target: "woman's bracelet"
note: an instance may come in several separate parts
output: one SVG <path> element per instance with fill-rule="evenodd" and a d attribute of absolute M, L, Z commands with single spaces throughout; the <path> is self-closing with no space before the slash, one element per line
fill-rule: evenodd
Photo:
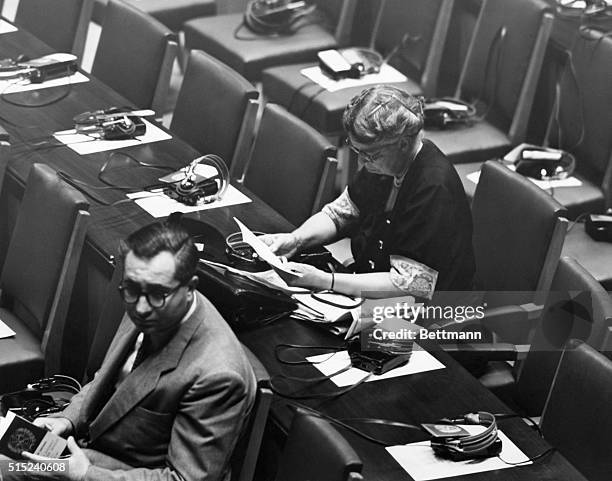
<path fill-rule="evenodd" d="M 335 278 L 335 274 L 333 270 L 331 272 L 331 285 L 329 290 L 332 291 L 334 290 Z"/>

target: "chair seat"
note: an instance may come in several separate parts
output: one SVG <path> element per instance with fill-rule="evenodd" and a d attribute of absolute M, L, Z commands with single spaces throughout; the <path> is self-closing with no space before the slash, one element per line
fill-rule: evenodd
<path fill-rule="evenodd" d="M 184 23 L 188 20 L 201 17 L 211 16 L 216 14 L 217 10 L 216 0 L 127 0 L 127 2 L 152 16 L 171 29 L 175 31 L 181 30 Z M 105 13 L 104 11 L 108 0 L 95 0 L 92 18 L 97 24 L 102 24 Z"/>
<path fill-rule="evenodd" d="M 213 17 L 192 19 L 184 24 L 185 44 L 188 49 L 201 49 L 222 61 L 251 81 L 258 81 L 263 70 L 269 67 L 285 64 L 314 61 L 318 51 L 336 47 L 336 41 L 333 35 L 318 24 L 308 24 L 298 29 L 295 34 L 288 36 L 259 36 L 243 26 L 235 37 L 234 32 L 242 24 L 243 14 L 230 14 Z M 236 36 L 246 38 L 251 40 L 237 39 Z"/>
<path fill-rule="evenodd" d="M 180 31 L 184 23 L 191 19 L 216 15 L 217 7 L 215 0 L 173 0 L 169 2 L 168 0 L 128 0 L 128 2 L 139 8 L 158 20 L 169 28 L 175 31 Z"/>
<path fill-rule="evenodd" d="M 44 356 L 40 347 L 40 340 L 13 314 L 4 308 L 0 308 L 0 319 L 16 333 L 15 337 L 0 339 L 0 394 L 23 389 L 29 383 L 44 376 Z"/>
<path fill-rule="evenodd" d="M 612 291 L 612 243 L 594 241 L 585 231 L 584 223 L 576 223 L 567 234 L 563 248 L 562 255 L 572 257 L 588 271 L 608 291 Z"/>
<path fill-rule="evenodd" d="M 554 187 L 553 197 L 560 203 L 565 206 L 568 212 L 568 218 L 571 220 L 576 218 L 581 214 L 585 212 L 602 212 L 604 208 L 604 200 L 603 193 L 600 188 L 577 173 L 576 177 L 582 182 L 582 186 L 572 187 Z M 469 162 L 467 163 L 455 164 L 455 168 L 459 175 L 469 200 L 473 198 L 477 184 L 468 178 L 469 175 L 479 171 L 482 165 L 482 162 Z"/>
<path fill-rule="evenodd" d="M 501 156 L 508 152 L 512 146 L 509 138 L 503 132 L 487 122 L 481 121 L 470 126 L 460 125 L 444 130 L 426 130 L 424 135 L 437 145 L 444 154 L 454 163 L 482 162 Z M 469 145 L 469 151 L 465 148 Z"/>
<path fill-rule="evenodd" d="M 342 131 L 342 114 L 349 101 L 370 85 L 348 88 L 333 92 L 324 90 L 317 84 L 303 76 L 300 72 L 303 68 L 312 67 L 311 63 L 280 66 L 267 69 L 262 73 L 262 85 L 264 95 L 271 101 L 282 105 L 299 117 L 322 132 L 329 134 L 335 134 Z M 414 95 L 422 94 L 422 91 L 418 83 L 409 80 L 405 82 L 392 84 Z"/>

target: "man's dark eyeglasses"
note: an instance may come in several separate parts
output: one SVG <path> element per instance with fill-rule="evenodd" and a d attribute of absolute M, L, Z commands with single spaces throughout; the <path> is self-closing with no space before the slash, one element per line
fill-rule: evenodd
<path fill-rule="evenodd" d="M 167 298 L 179 290 L 178 289 L 185 284 L 180 284 L 170 290 L 164 291 L 159 291 L 157 290 L 149 292 L 143 291 L 139 285 L 137 284 L 127 282 L 123 282 L 117 287 L 122 298 L 126 303 L 131 304 L 137 303 L 140 297 L 144 295 L 149 305 L 153 308 L 162 308 L 165 304 Z"/>

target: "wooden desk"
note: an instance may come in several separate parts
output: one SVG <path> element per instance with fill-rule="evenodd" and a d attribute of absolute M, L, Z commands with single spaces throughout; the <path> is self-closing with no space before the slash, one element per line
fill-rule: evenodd
<path fill-rule="evenodd" d="M 91 78 L 89 82 L 71 85 L 69 96 L 56 103 L 44 107 L 30 108 L 15 106 L 0 100 L 0 123 L 11 135 L 12 153 L 6 176 L 1 205 L 6 206 L 6 211 L 0 214 L 2 233 L 10 232 L 29 170 L 33 163 L 40 162 L 62 170 L 75 178 L 93 185 L 104 186 L 97 178 L 100 168 L 109 157 L 109 151 L 81 156 L 66 146 L 36 150 L 28 139 L 50 138 L 53 132 L 73 128 L 73 117 L 85 111 L 130 105 L 126 100 L 101 82 Z M 80 377 L 84 369 L 88 350 L 96 331 L 99 317 L 108 296 L 106 291 L 114 268 L 113 259 L 120 239 L 155 219 L 137 205 L 129 202 L 113 206 L 101 205 L 89 197 L 91 218 L 66 330 L 65 345 L 71 347 L 64 353 L 63 364 L 66 372 Z M 212 224 L 225 235 L 239 230 L 232 219 L 235 215 L 252 228 L 266 233 L 290 229 L 291 225 L 281 216 L 245 189 L 240 187 L 254 202 L 221 209 L 215 209 L 194 213 L 189 216 Z M 179 169 L 201 154 L 183 142 L 174 138 L 170 140 L 120 149 L 143 162 L 173 166 Z M 29 33 L 21 31 L 0 35 L 0 58 L 13 57 L 24 54 L 32 58 L 49 53 L 51 49 Z M 164 171 L 147 168 L 129 168 L 116 171 L 113 181 L 123 185 L 142 187 L 156 181 Z M 11 95 L 14 100 L 40 103 L 57 96 L 67 88 L 58 87 Z M 93 192 L 107 202 L 114 202 L 125 198 L 125 194 L 117 189 Z M 4 255 L 0 245 L 0 265 Z"/>
<path fill-rule="evenodd" d="M 299 401 L 336 418 L 376 417 L 417 425 L 423 422 L 433 422 L 443 417 L 453 417 L 480 410 L 495 413 L 511 413 L 509 409 L 488 390 L 444 352 L 435 349 L 434 345 L 431 352 L 445 365 L 444 369 L 363 384 L 337 399 Z M 282 373 L 299 377 L 319 376 L 320 372 L 311 366 L 290 366 L 278 363 L 273 348 L 280 343 L 292 343 L 306 345 L 342 345 L 341 339 L 301 321 L 283 320 L 274 324 L 241 333 L 239 337 L 259 358 L 272 376 Z M 454 478 L 473 481 L 508 480 L 553 480 L 557 481 L 584 480 L 583 476 L 558 453 L 554 452 L 530 465 Z M 363 477 L 367 480 L 409 481 L 410 477 L 383 447 L 367 441 L 348 431 L 340 429 L 364 462 Z M 499 426 L 528 457 L 536 456 L 551 447 L 519 418 L 500 420 Z M 355 426 L 374 436 L 396 444 L 403 444 L 428 439 L 423 434 L 386 427 L 376 427 L 363 424 Z M 290 423 L 292 412 L 284 400 L 276 396 L 272 409 L 272 421 L 285 433 Z M 307 388 L 311 392 L 331 392 L 338 389 L 332 382 L 326 381 Z M 299 359 L 309 355 L 322 354 L 321 350 L 312 350 L 282 354 L 286 358 Z M 303 384 L 297 383 L 295 393 L 303 393 Z"/>

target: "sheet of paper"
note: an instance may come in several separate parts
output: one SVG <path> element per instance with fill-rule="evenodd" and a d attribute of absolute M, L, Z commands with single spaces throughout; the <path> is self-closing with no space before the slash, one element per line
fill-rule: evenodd
<path fill-rule="evenodd" d="M 539 187 L 545 190 L 547 189 L 565 187 L 577 187 L 582 185 L 582 182 L 576 177 L 571 176 L 567 178 L 560 180 L 543 181 L 527 177 L 526 178 L 530 180 Z M 470 173 L 465 177 L 469 180 L 475 184 L 478 184 L 480 176 L 480 171 Z M 508 165 L 506 166 L 512 170 L 516 170 L 514 165 Z"/>
<path fill-rule="evenodd" d="M 298 294 L 294 295 L 294 299 L 302 306 L 306 307 L 306 312 L 311 311 L 319 315 L 315 317 L 322 317 L 321 321 L 332 322 L 336 322 L 341 318 L 348 314 L 354 319 L 359 316 L 360 310 L 359 306 L 351 308 L 350 306 L 354 306 L 360 303 L 360 299 L 354 300 L 343 295 L 335 294 L 320 294 L 319 297 L 340 305 L 346 305 L 346 308 L 339 307 L 317 300 L 309 293 L 307 294 Z"/>
<path fill-rule="evenodd" d="M 0 339 L 5 338 L 11 337 L 15 335 L 15 332 L 8 326 L 3 322 L 0 319 Z"/>
<path fill-rule="evenodd" d="M 17 28 L 10 23 L 4 20 L 0 20 L 0 34 L 8 33 L 13 32 L 18 30 Z"/>
<path fill-rule="evenodd" d="M 85 75 L 80 72 L 77 72 L 70 76 L 53 79 L 40 83 L 31 83 L 27 80 L 21 79 L 9 79 L 0 81 L 0 93 L 8 95 L 15 93 L 37 90 L 86 82 L 90 81 Z"/>
<path fill-rule="evenodd" d="M 366 75 L 358 79 L 352 79 L 350 78 L 338 80 L 334 80 L 323 73 L 319 66 L 310 67 L 301 70 L 300 73 L 328 91 L 333 92 L 347 88 L 371 85 L 372 84 L 405 82 L 407 77 L 394 68 L 387 64 L 383 64 L 379 73 Z"/>
<path fill-rule="evenodd" d="M 365 382 L 370 382 L 402 376 L 441 369 L 446 367 L 428 352 L 421 349 L 415 342 L 412 354 L 408 363 L 379 376 L 373 375 Z M 306 358 L 310 362 L 324 375 L 328 375 L 338 371 L 350 364 L 350 359 L 348 351 L 339 351 L 330 357 L 330 354 L 324 354 Z M 347 371 L 332 377 L 331 381 L 339 387 L 343 387 L 353 385 L 364 377 L 367 373 L 356 368 L 352 368 Z"/>
<path fill-rule="evenodd" d="M 136 201 L 134 202 L 155 218 L 166 217 L 175 212 L 187 213 L 224 207 L 251 202 L 251 199 L 234 187 L 230 185 L 221 200 L 206 204 L 191 206 L 183 204 L 167 196 L 159 189 L 128 194 L 127 197 Z"/>
<path fill-rule="evenodd" d="M 499 437 L 502 442 L 502 450 L 499 456 L 477 460 L 455 461 L 444 459 L 436 456 L 428 441 L 388 447 L 386 449 L 390 454 L 415 481 L 423 481 L 460 476 L 475 473 L 517 467 L 506 463 L 518 463 L 531 464 L 527 457 L 502 431 L 498 429 Z M 482 426 L 468 425 L 460 425 L 472 434 L 476 434 L 486 428 Z"/>
<path fill-rule="evenodd" d="M 63 143 L 80 155 L 85 155 L 93 153 L 101 152 L 150 143 L 171 139 L 172 136 L 153 124 L 144 119 L 143 120 L 146 126 L 146 130 L 144 135 L 132 139 L 122 140 L 108 140 L 96 139 L 92 140 L 92 137 L 83 134 L 79 134 L 73 129 L 57 132 L 53 135 L 57 140 Z"/>
<path fill-rule="evenodd" d="M 243 241 L 250 245 L 262 260 L 266 262 L 272 267 L 290 275 L 300 277 L 301 274 L 292 270 L 286 266 L 286 260 L 285 262 L 279 257 L 274 254 L 267 245 L 260 240 L 252 231 L 236 218 L 234 216 L 234 220 L 239 227 L 242 234 Z"/>

